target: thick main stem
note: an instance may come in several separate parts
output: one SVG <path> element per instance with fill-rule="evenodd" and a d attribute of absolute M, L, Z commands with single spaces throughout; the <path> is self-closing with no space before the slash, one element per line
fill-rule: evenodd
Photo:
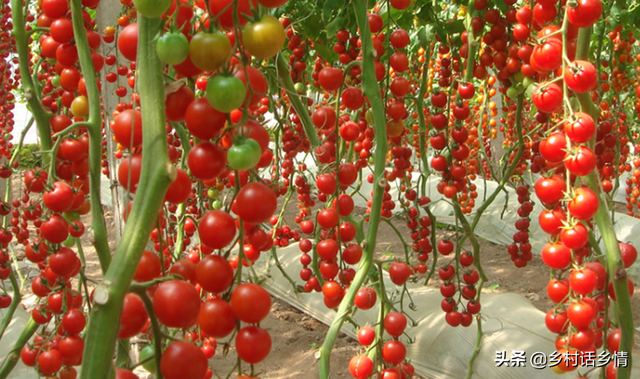
<path fill-rule="evenodd" d="M 94 237 L 94 244 L 103 273 L 105 273 L 111 261 L 111 255 L 108 243 L 106 226 L 101 205 L 101 194 L 100 190 L 101 182 L 102 140 L 102 120 L 100 102 L 100 95 L 96 80 L 96 74 L 91 56 L 82 14 L 82 5 L 81 0 L 72 0 L 71 9 L 74 33 L 81 69 L 85 80 L 89 104 L 89 114 L 87 130 L 89 137 L 90 198 L 91 204 L 92 226 Z"/>
<path fill-rule="evenodd" d="M 36 331 L 39 326 L 32 318 L 30 318 L 19 337 L 14 343 L 13 348 L 7 356 L 5 360 L 0 368 L 0 379 L 4 379 L 8 377 L 11 372 L 17 364 L 20 358 L 20 353 L 22 349 Z"/>
<path fill-rule="evenodd" d="M 137 266 L 159 213 L 167 189 L 171 181 L 175 179 L 175 170 L 168 159 L 164 107 L 164 83 L 161 64 L 155 51 L 154 37 L 160 30 L 160 20 L 139 17 L 139 43 L 138 47 L 139 89 L 143 126 L 143 153 L 141 175 L 136 197 L 120 243 L 114 255 L 112 263 L 106 273 L 103 282 L 98 285 L 94 298 L 101 300 L 94 304 L 85 340 L 84 363 L 80 378 L 107 379 L 112 366 L 112 361 L 119 321 L 124 297 L 128 291 Z"/>
<path fill-rule="evenodd" d="M 618 367 L 617 379 L 630 379 L 633 355 L 632 353 L 634 341 L 634 325 L 629 292 L 627 274 L 621 256 L 618 242 L 610 215 L 608 200 L 605 193 L 601 188 L 600 183 L 595 171 L 586 177 L 589 188 L 598 194 L 599 202 L 598 210 L 594 218 L 603 241 L 605 249 L 607 270 L 612 281 L 616 296 L 615 306 L 617 310 L 621 332 L 620 351 L 628 353 L 628 365 Z M 580 28 L 577 46 L 576 59 L 588 60 L 591 36 L 593 28 Z M 583 112 L 590 114 L 595 121 L 599 118 L 599 112 L 593 103 L 590 93 L 577 94 Z M 594 146 L 594 141 L 591 141 L 590 146 Z"/>
<path fill-rule="evenodd" d="M 362 73 L 364 94 L 369 99 L 373 113 L 376 140 L 374 168 L 374 186 L 372 202 L 369 219 L 369 225 L 366 236 L 364 252 L 355 277 L 352 282 L 338 309 L 337 314 L 327 333 L 325 340 L 320 350 L 320 358 L 319 363 L 321 379 L 330 379 L 330 360 L 331 352 L 338 334 L 353 304 L 356 293 L 364 282 L 371 269 L 381 215 L 383 197 L 386 184 L 385 173 L 385 165 L 388 146 L 385 122 L 384 105 L 376 78 L 374 63 L 375 59 L 370 30 L 367 19 L 367 0 L 354 0 L 352 3 L 355 10 L 357 23 L 361 32 L 362 50 Z"/>

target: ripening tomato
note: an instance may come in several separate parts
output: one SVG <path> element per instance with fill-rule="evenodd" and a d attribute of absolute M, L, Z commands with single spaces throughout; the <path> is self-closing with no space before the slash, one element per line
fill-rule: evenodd
<path fill-rule="evenodd" d="M 632 245 L 628 243 L 623 242 L 619 242 L 620 253 L 624 264 L 625 268 L 629 268 L 637 260 L 638 254 L 636 248 Z"/>
<path fill-rule="evenodd" d="M 195 273 L 197 282 L 198 282 L 203 290 L 213 293 L 220 293 L 224 292 L 230 288 L 234 277 L 234 272 L 228 260 L 222 256 L 213 254 L 205 257 L 197 264 Z"/>
<path fill-rule="evenodd" d="M 597 309 L 594 308 L 591 303 L 583 300 L 576 302 L 570 304 L 567 309 L 567 316 L 569 320 L 575 327 L 580 329 L 584 328 L 588 328 L 590 324 L 594 321 L 597 316 Z"/>
<path fill-rule="evenodd" d="M 549 297 L 556 304 L 567 301 L 569 293 L 570 289 L 569 284 L 567 280 L 550 280 L 547 286 L 547 293 Z"/>
<path fill-rule="evenodd" d="M 120 320 L 120 324 L 118 332 L 118 339 L 129 339 L 140 333 L 148 321 L 148 314 L 143 302 L 136 294 L 129 293 L 125 295 L 122 314 Z"/>
<path fill-rule="evenodd" d="M 229 38 L 223 33 L 219 31 L 211 33 L 200 32 L 195 34 L 189 43 L 189 56 L 195 66 L 204 71 L 213 72 L 217 70 L 228 61 L 231 56 L 232 48 Z"/>
<path fill-rule="evenodd" d="M 234 76 L 240 79 L 244 84 L 247 90 L 246 98 L 249 99 L 248 107 L 253 107 L 257 105 L 267 93 L 268 89 L 268 84 L 266 79 L 260 70 L 250 65 L 243 66 L 241 65 L 236 65 L 234 69 Z"/>
<path fill-rule="evenodd" d="M 565 166 L 569 172 L 577 176 L 585 176 L 590 174 L 596 168 L 597 160 L 596 156 L 590 148 L 586 146 L 577 146 L 567 153 L 567 155 L 564 161 Z"/>
<path fill-rule="evenodd" d="M 534 47 L 530 60 L 537 66 L 544 70 L 554 70 L 562 65 L 562 41 L 555 38 L 547 38 L 545 42 L 541 45 Z"/>
<path fill-rule="evenodd" d="M 225 170 L 227 161 L 227 153 L 223 148 L 216 144 L 209 142 L 200 142 L 191 149 L 187 157 L 187 164 L 193 176 L 201 180 L 211 180 L 216 178 Z"/>
<path fill-rule="evenodd" d="M 566 140 L 565 134 L 561 132 L 556 132 L 551 134 L 548 138 L 540 141 L 539 148 L 540 153 L 547 161 L 552 162 L 561 162 L 565 158 Z"/>
<path fill-rule="evenodd" d="M 583 247 L 587 244 L 588 240 L 588 231 L 586 227 L 582 224 L 577 222 L 570 227 L 563 228 L 560 234 L 560 239 L 564 245 L 571 249 L 579 249 Z"/>
<path fill-rule="evenodd" d="M 191 134 L 198 138 L 206 140 L 217 137 L 219 133 L 224 127 L 227 120 L 226 118 L 226 114 L 215 109 L 211 106 L 206 98 L 198 98 L 192 102 L 187 108 L 185 115 L 185 123 L 187 128 Z"/>
<path fill-rule="evenodd" d="M 571 141 L 578 143 L 585 143 L 591 140 L 596 131 L 596 126 L 594 120 L 589 114 L 582 112 L 575 112 L 572 116 L 572 120 L 565 123 L 564 131 Z"/>
<path fill-rule="evenodd" d="M 161 371 L 164 378 L 169 379 L 204 378 L 208 368 L 208 362 L 206 357 L 200 348 L 184 341 L 177 341 L 170 344 L 165 350 L 162 355 L 160 363 Z"/>
<path fill-rule="evenodd" d="M 584 93 L 597 89 L 597 74 L 595 66 L 590 62 L 583 60 L 575 60 L 565 68 L 564 75 L 564 80 L 568 88 L 578 93 Z"/>
<path fill-rule="evenodd" d="M 569 213 L 578 220 L 589 220 L 596 214 L 599 204 L 598 196 L 590 189 L 585 187 L 581 187 L 574 190 L 573 198 L 569 202 L 567 206 Z"/>
<path fill-rule="evenodd" d="M 70 209 L 73 204 L 74 198 L 74 193 L 72 188 L 65 182 L 60 181 L 56 181 L 52 190 L 44 193 L 42 198 L 45 206 L 55 212 L 61 213 L 66 212 Z"/>
<path fill-rule="evenodd" d="M 364 355 L 357 355 L 352 357 L 349 363 L 349 371 L 352 376 L 357 379 L 365 379 L 370 377 L 373 372 L 374 368 L 374 364 L 372 360 L 368 356 Z"/>
<path fill-rule="evenodd" d="M 159 285 L 153 296 L 153 306 L 154 312 L 160 322 L 169 327 L 178 328 L 186 328 L 195 324 L 200 308 L 201 303 L 199 294 L 195 287 L 189 283 L 181 280 L 172 280 Z"/>
<path fill-rule="evenodd" d="M 51 375 L 57 373 L 62 367 L 62 357 L 59 351 L 54 349 L 51 349 L 40 353 L 37 359 L 39 370 L 40 373 L 44 375 Z"/>
<path fill-rule="evenodd" d="M 115 118 L 111 125 L 114 136 L 117 142 L 121 145 L 126 148 L 139 147 L 142 143 L 142 115 L 140 110 L 134 110 L 128 109 L 118 114 Z"/>
<path fill-rule="evenodd" d="M 206 213 L 199 222 L 198 232 L 201 242 L 206 246 L 212 249 L 222 249 L 231 243 L 234 239 L 236 235 L 236 223 L 232 216 L 227 212 L 219 210 L 213 210 Z"/>
<path fill-rule="evenodd" d="M 334 91 L 338 89 L 342 86 L 343 80 L 343 70 L 338 68 L 332 67 L 325 67 L 319 72 L 318 81 L 321 87 L 326 91 Z"/>
<path fill-rule="evenodd" d="M 244 361 L 251 364 L 256 364 L 264 360 L 270 352 L 272 344 L 271 338 L 268 332 L 263 329 L 256 326 L 248 326 L 239 330 L 235 340 L 236 348 L 238 356 Z"/>
<path fill-rule="evenodd" d="M 137 188 L 140 177 L 142 160 L 142 154 L 135 154 L 125 159 L 123 159 L 118 167 L 117 177 L 120 184 L 128 191 L 132 193 L 136 193 Z"/>
<path fill-rule="evenodd" d="M 375 304 L 377 300 L 377 295 L 374 289 L 370 287 L 363 287 L 357 291 L 356 296 L 354 302 L 357 307 L 363 310 L 367 310 L 372 308 Z"/>
<path fill-rule="evenodd" d="M 118 38 L 117 45 L 118 49 L 125 59 L 131 61 L 135 61 L 137 57 L 138 37 L 138 25 L 139 24 L 135 23 L 130 24 L 120 31 Z"/>
<path fill-rule="evenodd" d="M 589 27 L 596 23 L 601 17 L 603 10 L 601 0 L 577 0 L 577 6 L 567 8 L 567 16 L 569 21 L 575 26 L 584 28 Z"/>
<path fill-rule="evenodd" d="M 555 203 L 561 200 L 564 196 L 564 192 L 566 189 L 566 183 L 561 177 L 557 176 L 553 176 L 549 178 L 539 178 L 535 185 L 535 193 L 538 198 L 545 204 L 550 205 Z"/>
<path fill-rule="evenodd" d="M 89 102 L 86 96 L 81 95 L 74 98 L 71 104 L 70 109 L 71 113 L 76 117 L 83 118 L 87 117 L 89 114 Z"/>
<path fill-rule="evenodd" d="M 411 268 L 408 264 L 401 262 L 394 262 L 389 268 L 389 274 L 391 279 L 394 284 L 399 285 L 403 285 L 413 273 Z"/>
<path fill-rule="evenodd" d="M 541 254 L 544 263 L 548 266 L 554 269 L 562 269 L 568 266 L 571 262 L 571 253 L 570 249 L 561 243 L 547 243 L 543 248 Z"/>
<path fill-rule="evenodd" d="M 401 363 L 405 359 L 406 355 L 406 348 L 403 343 L 398 340 L 391 340 L 386 342 L 383 346 L 382 351 L 382 356 L 385 361 L 391 364 L 396 365 Z"/>
<path fill-rule="evenodd" d="M 261 322 L 268 315 L 271 308 L 271 298 L 269 294 L 264 288 L 257 284 L 253 283 L 244 283 L 235 288 L 231 297 L 230 303 L 233 310 L 234 315 L 243 322 L 255 324 Z"/>
<path fill-rule="evenodd" d="M 258 224 L 266 222 L 272 217 L 277 207 L 277 197 L 271 189 L 261 182 L 251 182 L 242 187 L 236 197 L 233 209 L 236 214 L 244 221 L 253 224 Z"/>
<path fill-rule="evenodd" d="M 282 49 L 286 38 L 283 26 L 276 18 L 270 15 L 264 15 L 261 19 L 255 22 L 250 22 L 245 25 L 243 29 L 242 38 L 243 44 L 245 48 L 249 53 L 257 58 L 264 59 L 268 59 L 276 55 Z"/>
<path fill-rule="evenodd" d="M 209 0 L 209 11 L 211 12 L 211 16 L 216 19 L 224 29 L 231 30 L 234 26 L 234 14 L 237 13 L 240 26 L 244 26 L 247 22 L 246 16 L 252 15 L 252 8 L 256 8 L 257 4 L 257 0 L 245 0 Z"/>
<path fill-rule="evenodd" d="M 569 281 L 572 291 L 580 295 L 588 295 L 596 289 L 597 283 L 597 276 L 592 270 L 586 269 L 580 270 L 573 270 L 570 275 Z"/>
<path fill-rule="evenodd" d="M 535 86 L 532 96 L 532 101 L 539 111 L 546 113 L 553 113 L 557 112 L 562 108 L 563 100 L 563 92 L 560 86 L 554 83 L 544 84 Z"/>
<path fill-rule="evenodd" d="M 403 334 L 405 329 L 407 325 L 407 319 L 405 315 L 401 313 L 397 312 L 390 312 L 385 316 L 383 324 L 385 331 L 390 335 L 394 337 L 399 337 Z"/>
<path fill-rule="evenodd" d="M 180 122 L 184 121 L 187 110 L 189 106 L 195 99 L 193 91 L 187 85 L 183 85 L 175 91 L 168 94 L 165 101 L 165 113 L 167 121 L 174 122 Z"/>
<path fill-rule="evenodd" d="M 237 321 L 231 306 L 224 299 L 215 298 L 203 303 L 198 314 L 198 324 L 203 332 L 208 336 L 216 338 L 224 338 L 231 334 L 236 327 Z"/>

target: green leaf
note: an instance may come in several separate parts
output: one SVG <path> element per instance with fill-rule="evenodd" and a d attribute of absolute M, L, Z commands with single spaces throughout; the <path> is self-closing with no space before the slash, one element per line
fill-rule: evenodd
<path fill-rule="evenodd" d="M 449 34 L 455 34 L 462 33 L 465 29 L 464 22 L 461 20 L 458 20 L 450 22 L 444 23 L 444 28 L 447 32 Z"/>
<path fill-rule="evenodd" d="M 338 10 L 343 8 L 345 5 L 346 0 L 326 0 L 325 2 L 324 0 L 324 5 L 322 11 L 322 19 L 326 21 L 325 22 L 329 21 L 334 10 Z"/>
<path fill-rule="evenodd" d="M 316 17 L 315 15 L 312 15 L 303 22 L 299 24 L 303 29 L 305 34 L 308 38 L 313 40 L 317 40 L 320 35 L 324 30 L 325 26 L 320 17 Z"/>
<path fill-rule="evenodd" d="M 346 29 L 347 20 L 347 16 L 342 15 L 333 19 L 326 27 L 326 31 L 328 36 L 333 36 L 337 33 L 336 32 L 342 29 Z"/>
<path fill-rule="evenodd" d="M 496 6 L 503 14 L 507 12 L 508 8 L 508 7 L 504 1 L 505 0 L 495 0 L 494 2 Z"/>
<path fill-rule="evenodd" d="M 490 291 L 493 291 L 499 287 L 499 284 L 495 283 L 497 284 L 493 284 L 487 287 Z"/>
<path fill-rule="evenodd" d="M 333 63 L 337 57 L 337 55 L 333 50 L 328 48 L 324 43 L 315 43 L 314 46 L 317 54 L 326 61 L 330 63 Z"/>

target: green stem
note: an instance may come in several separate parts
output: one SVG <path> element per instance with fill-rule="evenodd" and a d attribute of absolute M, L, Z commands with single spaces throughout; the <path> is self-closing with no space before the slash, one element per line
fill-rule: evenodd
<path fill-rule="evenodd" d="M 8 355 L 0 368 L 0 379 L 6 379 L 9 375 L 18 362 L 20 358 L 20 353 L 22 349 L 39 327 L 39 325 L 31 318 L 25 326 L 22 332 L 14 344 L 14 347 Z"/>
<path fill-rule="evenodd" d="M 595 171 L 586 177 L 589 188 L 599 195 L 599 205 L 594 219 L 601 234 L 605 249 L 606 259 L 606 267 L 612 281 L 616 296 L 616 301 L 614 307 L 619 318 L 619 325 L 621 332 L 620 351 L 628 353 L 628 365 L 618 367 L 617 379 L 630 379 L 633 355 L 634 333 L 634 325 L 629 292 L 627 274 L 621 256 L 618 241 L 613 228 L 613 223 L 610 216 L 608 200 L 605 192 L 601 188 L 600 183 Z M 589 47 L 593 28 L 580 28 L 577 46 L 576 59 L 589 60 Z M 590 93 L 577 94 L 582 111 L 590 114 L 594 119 L 598 119 L 599 112 L 591 100 Z M 594 141 L 592 140 L 589 145 L 593 147 Z"/>
<path fill-rule="evenodd" d="M 164 79 L 162 73 L 162 66 L 157 56 L 153 40 L 161 26 L 159 19 L 138 18 L 139 28 L 138 62 L 139 88 L 143 126 L 143 151 L 141 175 L 137 192 L 122 238 L 103 280 L 95 290 L 94 304 L 85 338 L 84 364 L 81 373 L 80 378 L 108 379 L 112 364 L 112 360 L 117 334 L 104 332 L 117 330 L 124 297 L 128 290 L 137 266 L 159 213 L 167 188 L 176 175 L 176 170 L 170 163 L 167 150 L 164 107 Z"/>
<path fill-rule="evenodd" d="M 96 80 L 96 74 L 90 52 L 82 11 L 82 0 L 71 0 L 71 9 L 74 33 L 81 69 L 85 80 L 89 105 L 89 113 L 87 129 L 89 137 L 89 153 L 90 185 L 91 219 L 94 238 L 93 242 L 103 273 L 107 270 L 111 261 L 111 256 L 101 202 L 101 195 L 100 191 L 101 181 L 102 137 L 102 123 L 100 94 Z"/>
<path fill-rule="evenodd" d="M 369 223 L 363 256 L 359 265 L 356 275 L 339 307 L 335 318 L 327 333 L 325 340 L 320 350 L 320 358 L 319 363 L 321 379 L 328 379 L 330 375 L 330 360 L 331 352 L 338 334 L 352 306 L 357 291 L 361 287 L 369 273 L 373 262 L 373 254 L 375 249 L 379 223 L 381 218 L 382 203 L 386 181 L 384 174 L 388 146 L 385 122 L 384 105 L 376 78 L 374 63 L 375 59 L 370 30 L 367 19 L 367 0 L 356 0 L 352 2 L 355 12 L 358 26 L 361 30 L 362 50 L 362 73 L 364 94 L 369 100 L 372 106 L 374 118 L 374 124 L 376 139 L 376 148 L 374 164 L 374 188 Z"/>
<path fill-rule="evenodd" d="M 18 282 L 12 269 L 9 277 L 13 290 L 13 298 L 11 303 L 5 314 L 0 325 L 0 342 L 4 334 L 11 321 L 16 310 L 22 298 L 21 299 L 20 287 Z"/>
<path fill-rule="evenodd" d="M 146 310 L 150 317 L 150 322 L 151 326 L 154 345 L 154 351 L 156 367 L 156 372 L 155 374 L 158 379 L 163 379 L 160 363 L 162 361 L 158 358 L 162 355 L 162 334 L 159 323 L 156 316 L 153 312 L 153 304 L 146 292 L 146 289 L 142 287 L 139 287 L 131 291 L 134 292 L 140 297 L 144 304 Z"/>
<path fill-rule="evenodd" d="M 276 59 L 277 63 L 278 73 L 283 89 L 286 91 L 291 103 L 302 123 L 303 127 L 312 147 L 317 147 L 320 145 L 320 141 L 314 126 L 308 113 L 307 107 L 303 104 L 294 87 L 286 61 L 282 54 L 279 54 Z"/>
<path fill-rule="evenodd" d="M 50 114 L 46 112 L 41 103 L 33 80 L 29 73 L 29 62 L 31 56 L 29 50 L 29 35 L 24 28 L 27 24 L 25 19 L 24 8 L 24 2 L 21 0 L 11 0 L 11 9 L 13 26 L 12 35 L 15 39 L 15 44 L 19 62 L 19 68 L 22 80 L 22 89 L 29 108 L 36 122 L 41 144 L 41 150 L 44 152 L 50 151 L 52 146 L 52 142 L 49 122 Z M 50 154 L 43 153 L 43 167 L 52 161 Z"/>

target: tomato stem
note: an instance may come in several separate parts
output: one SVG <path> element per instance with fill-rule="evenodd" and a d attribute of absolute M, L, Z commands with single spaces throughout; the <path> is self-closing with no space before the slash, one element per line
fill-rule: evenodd
<path fill-rule="evenodd" d="M 139 72 L 139 91 L 143 124 L 143 149 L 141 174 L 136 196 L 120 243 L 113 256 L 113 260 L 97 290 L 103 291 L 105 299 L 99 304 L 94 304 L 87 330 L 83 365 L 80 377 L 100 379 L 108 379 L 111 370 L 113 353 L 116 341 L 116 333 L 105 333 L 105 330 L 118 330 L 124 297 L 127 292 L 162 205 L 167 188 L 175 175 L 175 171 L 168 157 L 164 108 L 164 82 L 161 64 L 155 51 L 155 45 L 151 42 L 162 26 L 159 20 L 140 17 L 138 22 L 139 26 L 138 62 Z"/>
<path fill-rule="evenodd" d="M 371 33 L 367 19 L 367 2 L 362 0 L 352 1 L 355 12 L 357 23 L 361 32 L 362 50 L 362 73 L 364 94 L 369 100 L 373 111 L 376 142 L 376 149 L 374 163 L 374 187 L 371 208 L 369 218 L 369 227 L 365 238 L 366 244 L 357 272 L 347 293 L 340 304 L 335 318 L 327 333 L 325 340 L 320 350 L 320 358 L 319 363 L 321 379 L 328 379 L 330 375 L 330 358 L 332 349 L 338 334 L 353 304 L 356 293 L 363 284 L 369 274 L 373 261 L 373 255 L 376 245 L 377 234 L 380 221 L 384 191 L 384 187 L 379 185 L 380 179 L 384 179 L 386 158 L 388 146 L 385 122 L 384 105 L 376 77 L 374 63 L 375 59 L 373 46 L 371 38 Z"/>
<path fill-rule="evenodd" d="M 18 58 L 18 64 L 21 75 L 22 89 L 30 111 L 35 119 L 36 125 L 40 139 L 41 149 L 44 152 L 43 157 L 43 166 L 45 166 L 54 160 L 49 153 L 45 153 L 51 150 L 52 144 L 49 121 L 51 115 L 43 108 L 33 77 L 29 75 L 29 64 L 31 55 L 29 49 L 29 35 L 24 28 L 27 24 L 25 17 L 25 6 L 22 0 L 11 0 L 11 17 L 13 24 L 12 36 L 15 38 L 15 45 Z"/>
<path fill-rule="evenodd" d="M 308 112 L 307 107 L 303 104 L 294 87 L 290 72 L 288 68 L 286 60 L 282 54 L 278 54 L 276 60 L 278 73 L 283 88 L 286 92 L 293 107 L 299 117 L 311 146 L 314 148 L 320 146 L 320 140 Z"/>
<path fill-rule="evenodd" d="M 89 104 L 89 116 L 86 125 L 89 138 L 89 167 L 90 173 L 89 178 L 90 182 L 89 191 L 91 205 L 92 226 L 94 237 L 93 243 L 97 253 L 103 274 L 107 269 L 111 261 L 111 256 L 101 202 L 101 171 L 102 149 L 102 123 L 100 95 L 96 79 L 96 74 L 90 52 L 87 34 L 84 24 L 81 0 L 71 0 L 71 6 L 72 22 L 81 70 L 85 81 Z"/>
<path fill-rule="evenodd" d="M 635 335 L 633 316 L 628 288 L 627 275 L 621 256 L 619 245 L 613 226 L 609 210 L 608 197 L 602 189 L 599 179 L 594 171 L 586 177 L 588 187 L 598 195 L 599 203 L 598 209 L 594 219 L 600 232 L 605 249 L 606 257 L 606 266 L 609 278 L 613 284 L 616 297 L 614 308 L 619 319 L 619 326 L 621 330 L 620 351 L 628 354 L 628 365 L 618 367 L 617 379 L 630 379 L 633 355 L 634 333 Z M 576 59 L 588 60 L 590 43 L 593 27 L 580 28 L 578 37 Z M 595 121 L 600 115 L 591 98 L 590 93 L 576 93 L 582 111 L 592 116 Z M 589 147 L 594 148 L 596 135 L 589 143 Z"/>

